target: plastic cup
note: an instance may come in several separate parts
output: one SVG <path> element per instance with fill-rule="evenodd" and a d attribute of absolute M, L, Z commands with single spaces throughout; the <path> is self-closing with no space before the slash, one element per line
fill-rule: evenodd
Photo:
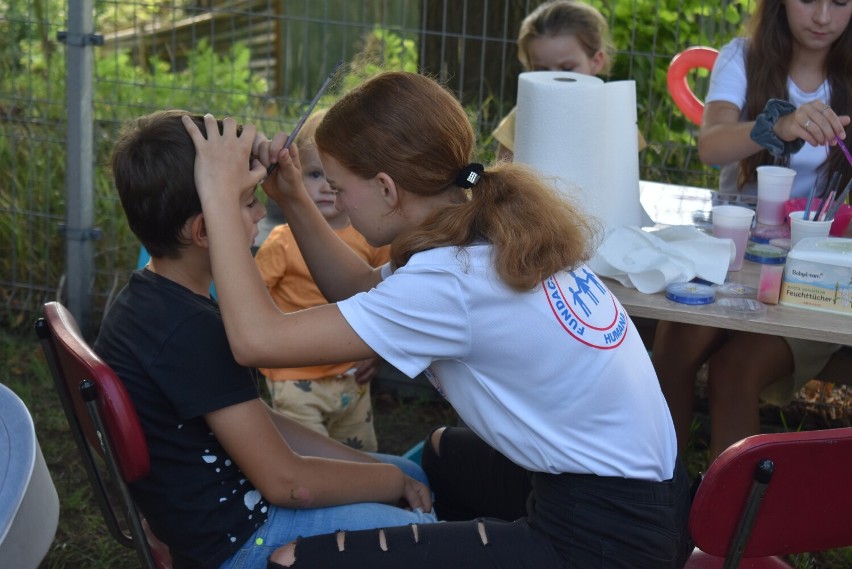
<path fill-rule="evenodd" d="M 736 252 L 728 267 L 728 271 L 736 271 L 741 269 L 755 211 L 745 207 L 729 205 L 720 205 L 712 208 L 712 233 L 714 237 L 731 239 L 735 245 Z"/>
<path fill-rule="evenodd" d="M 786 212 L 783 205 L 789 199 L 796 171 L 790 168 L 778 166 L 759 166 L 757 170 L 758 187 L 757 216 L 758 223 L 766 225 L 781 225 L 785 222 Z"/>
<path fill-rule="evenodd" d="M 816 212 L 810 211 L 807 220 L 803 218 L 804 211 L 796 211 L 789 214 L 791 226 L 791 246 L 795 247 L 796 243 L 805 238 L 810 237 L 828 237 L 833 221 L 814 221 L 813 218 Z"/>

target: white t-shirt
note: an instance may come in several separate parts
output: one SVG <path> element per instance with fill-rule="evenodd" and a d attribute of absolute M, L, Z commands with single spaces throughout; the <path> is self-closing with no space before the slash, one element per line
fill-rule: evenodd
<path fill-rule="evenodd" d="M 490 245 L 483 244 L 462 248 L 443 247 L 419 253 L 374 288 L 337 304 L 345 319 L 372 349 L 411 378 L 423 371 L 433 384 L 450 402 L 467 425 L 483 439 L 518 464 L 533 471 L 583 473 L 659 481 L 672 478 L 676 457 L 676 439 L 669 411 L 644 345 L 621 304 L 586 266 L 556 274 L 531 291 L 519 293 L 506 286 L 493 271 Z"/>
<path fill-rule="evenodd" d="M 747 82 L 745 70 L 745 51 L 748 41 L 744 38 L 736 38 L 722 48 L 712 70 L 709 90 L 705 102 L 724 101 L 731 103 L 743 110 L 745 106 Z M 791 198 L 806 197 L 817 180 L 817 169 L 826 159 L 828 147 L 822 146 L 815 147 L 806 142 L 798 153 L 791 155 L 789 166 L 798 172 L 794 180 Z M 829 104 L 830 94 L 828 82 L 824 82 L 815 92 L 805 93 L 788 77 L 787 85 L 790 103 L 797 107 L 817 99 Z M 737 194 L 736 186 L 739 164 L 722 165 L 720 176 L 720 194 Z M 756 184 L 747 184 L 743 189 L 743 193 L 756 197 Z M 820 180 L 819 190 L 824 185 L 824 180 Z"/>

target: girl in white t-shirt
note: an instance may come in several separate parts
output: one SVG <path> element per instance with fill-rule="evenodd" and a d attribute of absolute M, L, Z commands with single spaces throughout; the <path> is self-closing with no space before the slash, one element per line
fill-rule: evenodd
<path fill-rule="evenodd" d="M 832 0 L 760 0 L 751 19 L 749 37 L 736 39 L 722 49 L 711 74 L 711 83 L 698 140 L 699 156 L 706 164 L 721 165 L 720 199 L 741 199 L 756 196 L 756 168 L 764 164 L 785 163 L 797 171 L 792 197 L 805 197 L 815 184 L 822 189 L 833 171 L 842 173 L 842 187 L 852 178 L 852 171 L 834 138 L 847 139 L 852 105 L 852 29 L 852 2 Z M 838 345 L 668 322 L 658 323 L 653 349 L 653 361 L 675 422 L 681 453 L 686 448 L 691 428 L 695 375 L 704 362 L 709 362 L 708 388 L 711 422 L 710 458 L 714 458 L 735 441 L 759 432 L 759 399 L 783 405 L 804 382 L 816 377 Z"/>
<path fill-rule="evenodd" d="M 463 445 L 443 456 L 442 431 L 433 432 L 423 452 L 440 461 L 444 471 L 464 472 L 474 452 L 494 448 L 512 468 L 532 480 L 526 516 L 514 522 L 485 519 L 337 534 L 301 540 L 276 552 L 269 566 L 428 568 L 458 566 L 532 568 L 565 566 L 679 568 L 689 553 L 687 529 L 689 490 L 668 409 L 642 341 L 622 306 L 584 262 L 595 248 L 596 225 L 528 167 L 505 162 L 488 168 L 473 162 L 474 133 L 462 105 L 434 80 L 413 73 L 383 73 L 342 97 L 329 111 L 314 135 L 328 182 L 337 193 L 336 205 L 373 247 L 391 243 L 391 263 L 374 271 L 334 235 L 302 187 L 297 148 L 282 151 L 284 134 L 269 141 L 247 125 L 239 136 L 228 118 L 222 133 L 210 126 L 206 140 L 194 125 L 186 123 L 197 149 L 196 173 L 223 317 L 236 360 L 255 366 L 293 366 L 382 357 L 412 378 L 422 372 L 452 404 L 473 434 L 468 453 Z M 274 161 L 280 166 L 263 187 L 282 208 L 315 281 L 332 304 L 286 315 L 271 303 L 248 250 L 230 237 L 241 225 L 237 194 L 261 180 Z M 519 492 L 484 464 L 463 476 L 443 478 L 441 487 L 432 487 L 439 501 L 487 487 Z M 299 495 L 311 495 L 311 488 L 299 488 Z"/>

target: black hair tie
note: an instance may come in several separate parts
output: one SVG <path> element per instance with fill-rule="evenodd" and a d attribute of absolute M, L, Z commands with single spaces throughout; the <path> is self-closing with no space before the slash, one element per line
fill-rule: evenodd
<path fill-rule="evenodd" d="M 472 163 L 462 168 L 462 169 L 454 180 L 455 185 L 464 189 L 469 189 L 476 185 L 480 179 L 484 170 L 484 166 L 479 163 Z"/>

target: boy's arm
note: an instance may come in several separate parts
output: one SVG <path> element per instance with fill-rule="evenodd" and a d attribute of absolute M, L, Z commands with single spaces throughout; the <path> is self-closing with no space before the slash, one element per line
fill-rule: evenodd
<path fill-rule="evenodd" d="M 267 412 L 278 430 L 294 451 L 300 455 L 370 464 L 384 464 L 370 455 L 345 445 L 329 437 L 312 430 L 297 422 L 275 411 L 264 403 Z M 403 498 L 411 507 L 418 507 L 425 512 L 430 512 L 432 507 L 431 491 L 415 479 L 405 475 L 405 488 Z"/>
<path fill-rule="evenodd" d="M 303 456 L 310 456 L 366 463 L 378 463 L 382 462 L 367 454 L 345 445 L 327 436 L 306 427 L 300 423 L 280 414 L 264 403 L 265 409 L 276 428 L 286 440 L 293 451 Z"/>
<path fill-rule="evenodd" d="M 404 475 L 397 467 L 382 463 L 369 463 L 301 456 L 292 450 L 276 426 L 262 401 L 255 399 L 206 414 L 205 419 L 216 437 L 240 469 L 268 501 L 279 506 L 294 508 L 322 507 L 362 502 L 374 502 L 395 504 L 404 499 L 412 506 L 431 511 L 429 491 L 425 486 Z"/>

